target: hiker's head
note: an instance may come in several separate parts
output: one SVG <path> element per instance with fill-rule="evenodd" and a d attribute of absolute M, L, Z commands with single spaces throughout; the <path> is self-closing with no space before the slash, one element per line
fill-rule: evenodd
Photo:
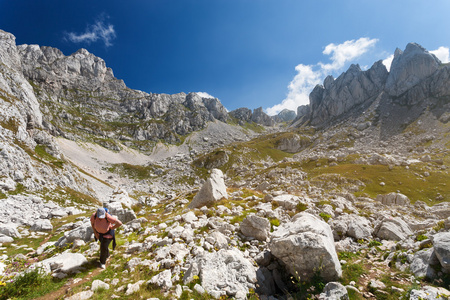
<path fill-rule="evenodd" d="M 97 217 L 100 218 L 105 218 L 106 216 L 106 212 L 104 208 L 98 208 L 97 211 Z"/>

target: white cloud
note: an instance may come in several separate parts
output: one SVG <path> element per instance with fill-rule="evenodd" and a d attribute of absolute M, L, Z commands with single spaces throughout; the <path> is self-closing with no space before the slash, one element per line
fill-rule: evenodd
<path fill-rule="evenodd" d="M 437 49 L 438 50 L 428 51 L 438 57 L 439 59 L 442 63 L 446 63 L 450 62 L 450 52 L 448 47 L 444 47 L 442 46 Z"/>
<path fill-rule="evenodd" d="M 88 43 L 95 42 L 99 40 L 104 42 L 106 47 L 112 46 L 112 40 L 117 37 L 113 25 L 104 23 L 104 18 L 102 17 L 93 24 L 94 25 L 89 25 L 84 33 L 79 34 L 72 32 L 66 33 L 66 38 L 72 42 L 77 43 L 84 43 L 82 42 Z"/>
<path fill-rule="evenodd" d="M 375 45 L 378 39 L 361 38 L 357 40 L 344 41 L 344 43 L 336 45 L 332 43 L 326 46 L 323 52 L 326 55 L 331 55 L 330 59 L 331 63 L 325 64 L 320 62 L 315 65 L 306 65 L 300 64 L 295 67 L 297 74 L 288 86 L 288 95 L 281 103 L 266 109 L 267 113 L 270 115 L 275 115 L 284 109 L 288 109 L 297 111 L 297 106 L 309 104 L 309 94 L 316 85 L 322 82 L 325 77 L 331 73 L 340 71 L 346 64 L 354 60 L 362 55 Z"/>
<path fill-rule="evenodd" d="M 284 109 L 294 110 L 296 113 L 298 106 L 309 103 L 309 93 L 315 86 L 321 82 L 321 73 L 313 70 L 313 66 L 300 64 L 295 67 L 295 69 L 298 73 L 290 83 L 288 87 L 289 92 L 286 98 L 281 103 L 267 109 L 267 113 L 270 115 L 275 115 Z"/>
<path fill-rule="evenodd" d="M 337 45 L 333 43 L 326 46 L 323 54 L 327 55 L 331 55 L 332 64 L 325 64 L 319 63 L 322 69 L 326 71 L 334 71 L 339 70 L 344 67 L 345 64 L 359 57 L 366 52 L 375 45 L 378 39 L 361 38 L 357 40 L 344 41 L 344 43 Z"/>
<path fill-rule="evenodd" d="M 212 99 L 217 98 L 205 92 L 196 92 L 196 94 L 203 98 L 214 98 Z"/>
<path fill-rule="evenodd" d="M 382 62 L 386 67 L 389 72 L 390 70 L 390 69 L 394 56 L 393 54 L 391 55 L 382 61 Z"/>

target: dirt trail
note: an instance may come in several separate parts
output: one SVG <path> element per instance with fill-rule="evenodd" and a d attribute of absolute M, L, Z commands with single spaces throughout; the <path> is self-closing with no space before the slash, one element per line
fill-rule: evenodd
<path fill-rule="evenodd" d="M 95 276 L 99 274 L 106 269 L 96 268 L 87 276 L 78 281 L 75 280 L 77 279 L 71 278 L 67 280 L 69 281 L 65 284 L 59 289 L 50 293 L 35 299 L 36 300 L 50 300 L 63 299 L 67 296 L 70 296 L 70 292 L 75 288 L 89 281 Z"/>

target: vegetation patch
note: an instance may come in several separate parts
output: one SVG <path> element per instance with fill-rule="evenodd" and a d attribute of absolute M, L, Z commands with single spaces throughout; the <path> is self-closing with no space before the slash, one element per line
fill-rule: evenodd
<path fill-rule="evenodd" d="M 318 176 L 331 173 L 336 174 L 348 180 L 359 181 L 365 183 L 359 187 L 359 191 L 354 194 L 357 196 L 368 196 L 374 198 L 379 194 L 386 194 L 398 190 L 409 198 L 413 204 L 414 202 L 420 200 L 425 202 L 429 205 L 433 205 L 442 201 L 437 199 L 437 195 L 442 195 L 445 200 L 450 196 L 450 174 L 447 172 L 435 171 L 430 173 L 430 176 L 426 177 L 417 176 L 423 172 L 420 164 L 411 165 L 408 169 L 401 166 L 395 166 L 391 168 L 383 165 L 363 165 L 357 164 L 346 163 L 335 166 L 313 168 L 308 168 L 308 174 L 310 178 L 322 178 Z M 384 181 L 384 185 L 379 184 Z"/>
<path fill-rule="evenodd" d="M 134 165 L 126 163 L 122 163 L 118 164 L 113 164 L 106 169 L 111 173 L 115 173 L 123 177 L 139 180 L 147 179 L 153 177 L 154 173 L 160 167 L 153 165 L 144 166 L 140 165 Z"/>

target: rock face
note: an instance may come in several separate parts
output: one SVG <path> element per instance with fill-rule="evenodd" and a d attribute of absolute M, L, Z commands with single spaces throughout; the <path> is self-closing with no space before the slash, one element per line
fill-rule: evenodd
<path fill-rule="evenodd" d="M 223 198 L 227 198 L 228 196 L 225 185 L 222 171 L 218 169 L 212 169 L 210 177 L 202 187 L 199 192 L 195 195 L 192 201 L 189 205 L 189 208 L 198 208 L 206 205 L 210 205 L 215 202 Z"/>
<path fill-rule="evenodd" d="M 392 62 L 389 75 L 386 81 L 385 91 L 390 95 L 397 97 L 437 71 L 441 62 L 432 54 L 416 43 L 411 43 L 406 46 L 406 48 L 404 52 L 397 48 L 394 54 L 394 58 Z"/>
<path fill-rule="evenodd" d="M 368 71 L 362 71 L 358 65 L 351 65 L 349 69 L 335 80 L 332 76 L 328 76 L 324 81 L 324 85 L 315 87 L 310 95 L 310 100 L 311 112 L 310 119 L 311 125 L 317 125 L 325 123 L 329 123 L 330 119 L 336 118 L 355 107 L 362 104 L 367 101 L 373 101 L 380 93 L 383 89 L 388 73 L 384 65 L 379 61 L 373 65 Z"/>
<path fill-rule="evenodd" d="M 360 117 L 362 112 L 369 107 L 373 106 L 375 113 L 372 118 L 374 126 L 381 125 L 381 137 L 384 139 L 399 133 L 405 126 L 415 121 L 428 109 L 438 116 L 442 115 L 442 111 L 448 110 L 448 100 L 444 100 L 450 96 L 450 89 L 447 83 L 450 78 L 450 66 L 444 65 L 432 54 L 416 43 L 409 43 L 404 51 L 396 49 L 389 73 L 381 61 L 376 62 L 368 71 L 362 71 L 358 65 L 353 65 L 336 79 L 329 75 L 321 85 L 317 85 L 310 94 L 310 108 L 303 107 L 297 114 L 297 118 L 294 122 L 295 126 L 308 123 L 318 127 L 326 127 L 346 119 Z M 359 126 L 359 131 L 367 128 L 367 122 L 362 122 Z M 367 114 L 361 121 L 367 120 Z"/>
<path fill-rule="evenodd" d="M 0 88 L 0 138 L 1 142 L 0 161 L 0 174 L 1 182 L 0 186 L 2 191 L 14 191 L 19 184 L 29 190 L 43 190 L 43 182 L 49 190 L 59 186 L 72 188 L 78 190 L 86 190 L 83 180 L 76 175 L 74 169 L 62 159 L 60 150 L 50 135 L 42 130 L 45 125 L 44 116 L 40 109 L 40 104 L 32 86 L 22 72 L 22 59 L 13 35 L 0 30 Z M 51 155 L 46 159 L 37 160 L 31 156 L 35 155 L 36 148 L 41 149 Z M 61 168 L 55 166 L 49 160 L 52 155 L 51 161 L 60 161 Z"/>
<path fill-rule="evenodd" d="M 74 139 L 79 138 L 84 139 L 89 136 L 101 141 L 102 145 L 113 150 L 120 150 L 120 146 L 117 142 L 105 141 L 105 137 L 119 141 L 132 146 L 143 140 L 156 142 L 161 139 L 171 143 L 180 141 L 179 136 L 185 135 L 191 132 L 205 128 L 208 122 L 217 120 L 225 122 L 229 119 L 228 113 L 218 99 L 210 98 L 202 98 L 198 93 L 168 95 L 164 94 L 151 94 L 127 88 L 124 82 L 114 77 L 113 71 L 107 67 L 105 61 L 84 49 L 80 50 L 66 57 L 60 50 L 49 47 L 40 47 L 36 45 L 22 45 L 17 47 L 17 59 L 22 68 L 24 77 L 33 83 L 34 94 L 39 95 L 38 99 L 44 114 L 41 118 L 45 128 L 55 135 Z M 83 113 L 88 113 L 91 117 L 82 119 Z M 126 121 L 122 118 L 126 115 Z"/>
<path fill-rule="evenodd" d="M 269 248 L 272 254 L 285 264 L 289 273 L 295 276 L 299 275 L 301 280 L 307 280 L 311 279 L 315 272 L 320 272 L 320 275 L 327 281 L 333 281 L 342 276 L 342 269 L 335 249 L 333 237 L 330 226 L 326 223 L 313 215 L 306 213 L 300 213 L 293 217 L 292 222 L 285 223 L 281 225 L 272 233 Z"/>
<path fill-rule="evenodd" d="M 272 118 L 277 122 L 289 122 L 294 120 L 297 116 L 296 112 L 291 110 L 285 109 L 282 110 L 282 111 Z"/>
<path fill-rule="evenodd" d="M 230 116 L 236 119 L 240 125 L 244 125 L 244 124 L 249 122 L 253 122 L 257 124 L 268 126 L 272 126 L 276 123 L 275 122 L 271 117 L 264 113 L 264 112 L 261 106 L 260 108 L 254 109 L 253 112 L 250 109 L 246 108 L 239 108 L 235 110 L 230 112 Z"/>

